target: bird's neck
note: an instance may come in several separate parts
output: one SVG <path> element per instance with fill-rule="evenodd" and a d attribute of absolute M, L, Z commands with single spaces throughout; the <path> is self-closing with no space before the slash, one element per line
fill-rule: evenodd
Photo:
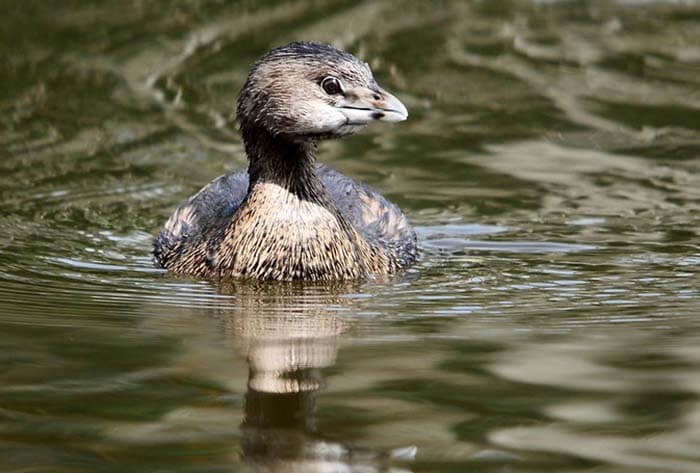
<path fill-rule="evenodd" d="M 268 132 L 243 129 L 243 136 L 249 160 L 249 186 L 248 195 L 237 211 L 229 228 L 226 245 L 236 257 L 226 269 L 234 274 L 265 279 L 352 279 L 372 274 L 384 273 L 395 266 L 395 261 L 379 248 L 365 240 L 339 210 L 319 176 L 315 168 L 316 145 L 312 142 L 299 142 L 271 136 Z"/>
<path fill-rule="evenodd" d="M 250 192 L 259 185 L 271 184 L 279 186 L 288 192 L 302 199 L 316 201 L 326 195 L 325 189 L 315 169 L 317 147 L 315 141 L 309 140 L 296 140 L 287 136 L 273 135 L 265 129 L 254 127 L 243 128 L 243 136 L 245 148 L 249 161 Z"/>

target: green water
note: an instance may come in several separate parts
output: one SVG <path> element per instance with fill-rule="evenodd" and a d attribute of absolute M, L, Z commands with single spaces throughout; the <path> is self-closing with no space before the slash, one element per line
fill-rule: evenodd
<path fill-rule="evenodd" d="M 2 1 L 0 45 L 0 472 L 466 472 L 698 472 L 700 463 L 700 4 L 689 1 L 330 1 L 298 2 L 150 1 L 44 1 Z M 372 127 L 354 138 L 322 144 L 322 161 L 379 189 L 403 208 L 419 233 L 420 262 L 396 280 L 333 285 L 232 283 L 224 286 L 167 276 L 154 267 L 150 253 L 153 235 L 180 202 L 216 176 L 246 164 L 237 133 L 229 118 L 249 64 L 271 47 L 296 39 L 322 40 L 350 50 L 370 63 L 380 84 L 400 98 L 411 112 L 407 123 Z"/>

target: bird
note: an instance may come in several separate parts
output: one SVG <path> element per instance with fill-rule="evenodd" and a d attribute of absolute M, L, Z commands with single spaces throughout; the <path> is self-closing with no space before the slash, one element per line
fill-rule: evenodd
<path fill-rule="evenodd" d="M 396 274 L 417 260 L 417 234 L 400 209 L 373 189 L 317 161 L 318 141 L 350 136 L 372 122 L 402 122 L 409 114 L 401 101 L 378 85 L 368 64 L 349 53 L 322 43 L 301 41 L 272 49 L 252 65 L 238 98 L 236 113 L 248 162 L 247 171 L 232 172 L 215 179 L 175 210 L 154 240 L 153 254 L 158 265 L 172 274 L 210 280 L 235 279 L 325 281 L 367 279 Z"/>

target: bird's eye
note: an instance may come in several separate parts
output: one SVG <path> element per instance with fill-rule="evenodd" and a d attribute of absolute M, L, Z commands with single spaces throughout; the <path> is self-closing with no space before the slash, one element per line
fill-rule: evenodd
<path fill-rule="evenodd" d="M 323 89 L 326 93 L 330 95 L 334 95 L 338 94 L 342 92 L 342 87 L 338 79 L 332 76 L 328 76 L 323 79 L 320 84 Z"/>

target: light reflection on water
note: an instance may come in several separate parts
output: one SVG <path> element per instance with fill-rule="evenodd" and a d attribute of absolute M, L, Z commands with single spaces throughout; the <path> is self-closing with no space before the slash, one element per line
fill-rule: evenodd
<path fill-rule="evenodd" d="M 699 7 L 691 2 L 502 2 L 367 2 L 328 1 L 249 6 L 212 2 L 92 3 L 58 7 L 31 2 L 15 7 L 0 49 L 9 60 L 2 68 L 0 158 L 0 471 L 396 471 L 695 471 L 699 470 L 698 352 L 700 168 Z M 323 39 L 362 55 L 381 81 L 407 104 L 412 118 L 399 126 L 371 128 L 353 139 L 322 144 L 322 160 L 376 187 L 402 206 L 417 227 L 422 255 L 417 265 L 396 279 L 331 286 L 239 283 L 223 286 L 167 276 L 151 265 L 151 236 L 177 204 L 215 176 L 244 164 L 239 138 L 227 120 L 249 63 L 271 46 L 293 39 Z"/>

